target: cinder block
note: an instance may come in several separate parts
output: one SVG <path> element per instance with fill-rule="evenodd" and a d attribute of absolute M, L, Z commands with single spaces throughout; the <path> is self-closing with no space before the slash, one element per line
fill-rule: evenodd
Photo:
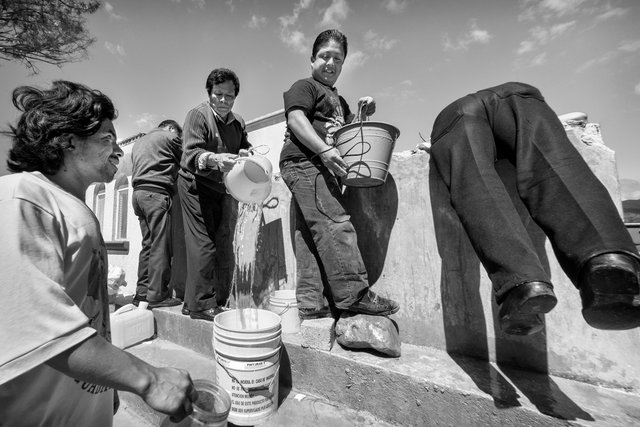
<path fill-rule="evenodd" d="M 335 340 L 335 320 L 332 318 L 322 318 L 320 319 L 315 319 L 303 320 L 300 327 L 300 332 L 302 339 L 302 346 L 326 351 L 330 351 Z"/>

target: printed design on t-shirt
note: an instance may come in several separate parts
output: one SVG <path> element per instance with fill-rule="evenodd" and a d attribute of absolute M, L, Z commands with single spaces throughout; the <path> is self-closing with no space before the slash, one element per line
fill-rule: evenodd
<path fill-rule="evenodd" d="M 331 107 L 332 111 L 332 115 L 328 117 L 328 120 L 325 124 L 326 133 L 325 138 L 325 143 L 334 147 L 335 141 L 333 136 L 338 129 L 345 125 L 344 112 L 338 96 L 333 94 L 329 95 L 327 100 Z"/>
<path fill-rule="evenodd" d="M 87 382 L 74 379 L 75 383 L 79 384 L 82 390 L 88 393 L 93 394 L 99 394 L 107 391 L 110 390 L 110 387 L 103 386 L 94 384 Z"/>
<path fill-rule="evenodd" d="M 100 336 L 107 337 L 109 332 L 107 322 L 108 305 L 107 280 L 107 271 L 105 263 L 105 256 L 103 246 L 97 248 L 93 248 L 91 256 L 90 267 L 87 278 L 87 295 L 80 307 L 83 312 L 89 319 L 89 326 L 95 329 Z"/>

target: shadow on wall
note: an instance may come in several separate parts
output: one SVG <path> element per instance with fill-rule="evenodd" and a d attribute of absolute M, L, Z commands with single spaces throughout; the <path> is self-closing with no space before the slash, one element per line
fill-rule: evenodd
<path fill-rule="evenodd" d="M 368 275 L 370 285 L 374 285 L 380 277 L 385 264 L 391 233 L 396 219 L 398 208 L 398 192 L 395 180 L 392 175 L 388 174 L 386 181 L 383 185 L 367 188 L 347 187 L 345 191 L 346 206 L 351 215 L 351 220 L 358 235 L 358 244 Z"/>
<path fill-rule="evenodd" d="M 268 304 L 270 292 L 278 288 L 281 281 L 287 281 L 286 259 L 283 234 L 284 232 L 282 219 L 278 218 L 268 223 L 265 222 L 264 213 L 260 220 L 260 226 L 258 236 L 258 243 L 256 251 L 255 278 L 252 286 L 253 292 L 253 300 L 257 308 L 266 302 Z M 263 205 L 263 211 L 277 209 L 282 201 L 278 197 L 274 196 L 266 200 Z"/>
<path fill-rule="evenodd" d="M 469 376 L 481 390 L 492 397 L 497 408 L 504 408 L 521 406 L 517 390 L 521 391 L 540 412 L 561 419 L 572 420 L 581 419 L 593 421 L 592 417 L 566 396 L 548 375 L 547 345 L 545 331 L 526 337 L 516 337 L 503 334 L 499 329 L 498 308 L 493 297 L 491 305 L 494 329 L 496 360 L 500 370 L 490 365 L 490 345 L 487 334 L 487 322 L 481 296 L 480 262 L 450 201 L 449 191 L 431 159 L 429 178 L 431 201 L 438 251 L 442 260 L 441 291 L 446 348 L 451 357 Z M 514 166 L 507 161 L 500 160 L 496 165 L 496 169 L 512 199 L 544 265 L 549 271 L 549 264 L 545 249 L 545 235 L 532 219 L 517 193 Z M 542 374 L 539 380 L 534 382 L 519 373 L 513 366 L 534 370 Z M 469 355 L 479 360 L 470 359 Z"/>

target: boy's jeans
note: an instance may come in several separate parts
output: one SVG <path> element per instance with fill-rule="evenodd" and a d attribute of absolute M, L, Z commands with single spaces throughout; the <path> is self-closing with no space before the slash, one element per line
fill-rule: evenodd
<path fill-rule="evenodd" d="M 298 162 L 284 161 L 280 172 L 293 197 L 293 207 L 296 213 L 295 244 L 297 275 L 296 294 L 299 308 L 318 309 L 323 308 L 323 280 L 328 284 L 336 307 L 340 309 L 346 309 L 356 302 L 368 288 L 368 276 L 357 243 L 356 233 L 342 201 L 342 195 L 338 181 L 324 166 L 306 160 Z"/>

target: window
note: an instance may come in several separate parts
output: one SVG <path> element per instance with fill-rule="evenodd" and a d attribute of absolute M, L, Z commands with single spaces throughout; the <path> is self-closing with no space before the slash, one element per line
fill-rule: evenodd
<path fill-rule="evenodd" d="M 99 221 L 101 230 L 105 229 L 104 228 L 104 218 L 105 202 L 106 196 L 104 183 L 100 183 L 95 186 L 94 191 L 93 207 L 93 211 Z"/>
<path fill-rule="evenodd" d="M 116 183 L 115 188 L 114 224 L 113 233 L 113 240 L 127 240 L 127 235 L 128 204 L 129 189 L 128 186 L 128 180 L 126 176 L 122 176 Z"/>

